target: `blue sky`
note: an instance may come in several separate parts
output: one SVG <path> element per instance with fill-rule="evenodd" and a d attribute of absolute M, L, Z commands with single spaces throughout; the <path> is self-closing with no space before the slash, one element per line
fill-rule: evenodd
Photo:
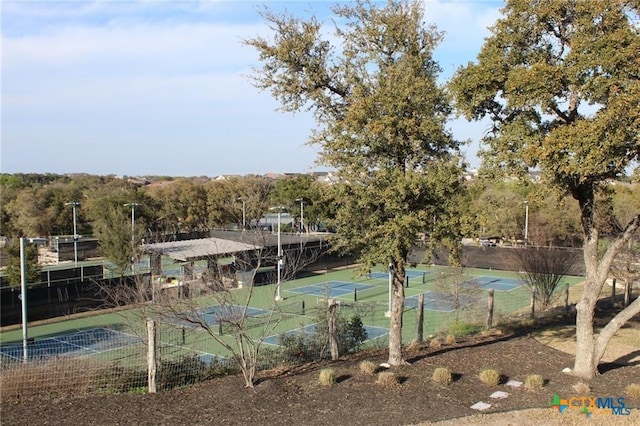
<path fill-rule="evenodd" d="M 261 3 L 276 11 L 285 9 L 296 14 L 311 10 L 320 18 L 328 18 L 328 7 L 336 2 L 312 1 L 158 1 L 2 0 L 2 49 L 0 170 L 4 173 L 78 173 L 128 175 L 208 176 L 276 172 L 305 172 L 330 169 L 315 164 L 319 147 L 305 145 L 315 122 L 309 114 L 282 114 L 268 92 L 259 92 L 248 77 L 259 64 L 255 49 L 242 44 L 243 39 L 270 34 L 256 9 Z M 444 82 L 458 66 L 474 60 L 490 27 L 498 17 L 503 1 L 436 0 L 425 2 L 425 20 L 447 34 L 434 54 L 444 70 L 441 78 Z M 456 138 L 473 142 L 465 149 L 470 163 L 475 167 L 477 143 L 489 125 L 456 119 L 449 126 Z"/>

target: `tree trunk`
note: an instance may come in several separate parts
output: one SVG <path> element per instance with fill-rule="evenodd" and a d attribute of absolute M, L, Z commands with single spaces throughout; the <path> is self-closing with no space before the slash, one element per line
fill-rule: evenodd
<path fill-rule="evenodd" d="M 640 226 L 640 214 L 631 220 L 624 231 L 613 242 L 602 256 L 598 256 L 598 244 L 599 236 L 593 222 L 593 198 L 586 197 L 582 199 L 578 196 L 582 214 L 582 225 L 585 238 L 583 248 L 586 273 L 586 281 L 584 291 L 576 307 L 577 311 L 576 324 L 576 356 L 572 374 L 582 378 L 589 379 L 594 377 L 598 374 L 597 367 L 611 338 L 620 327 L 630 318 L 640 312 L 640 301 L 637 300 L 622 311 L 595 337 L 593 323 L 595 307 L 598 299 L 609 273 L 613 260 L 622 247 Z"/>
<path fill-rule="evenodd" d="M 405 271 L 404 262 L 394 262 L 394 268 L 392 284 L 392 303 L 390 319 L 389 344 L 389 353 L 388 364 L 392 366 L 398 366 L 404 363 L 402 355 L 402 327 L 404 304 L 405 295 L 404 292 L 404 279 Z"/>

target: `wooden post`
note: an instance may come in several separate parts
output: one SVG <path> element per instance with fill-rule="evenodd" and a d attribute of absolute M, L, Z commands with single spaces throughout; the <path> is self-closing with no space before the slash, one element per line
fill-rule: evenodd
<path fill-rule="evenodd" d="M 416 341 L 418 343 L 422 343 L 424 339 L 424 294 L 420 293 L 418 296 L 417 326 Z"/>
<path fill-rule="evenodd" d="M 339 353 L 336 332 L 337 334 L 337 305 L 335 299 L 329 299 L 328 304 L 328 311 L 329 319 L 328 317 L 329 335 L 329 343 L 331 355 L 332 360 L 337 360 L 339 357 Z"/>
<path fill-rule="evenodd" d="M 487 329 L 491 329 L 492 327 L 494 308 L 494 290 L 492 287 L 489 291 L 488 304 L 488 310 L 486 326 Z"/>
<path fill-rule="evenodd" d="M 612 283 L 611 303 L 611 307 L 615 307 L 616 291 L 616 278 L 613 278 Z"/>
<path fill-rule="evenodd" d="M 148 393 L 156 393 L 157 391 L 156 377 L 157 371 L 156 351 L 157 347 L 156 330 L 156 323 L 152 320 L 148 320 L 147 323 L 148 345 Z"/>
<path fill-rule="evenodd" d="M 631 297 L 631 286 L 628 279 L 626 281 L 625 279 L 624 296 L 624 305 L 625 309 L 630 303 Z"/>
<path fill-rule="evenodd" d="M 535 319 L 535 297 L 536 289 L 534 285 L 531 290 L 530 312 L 530 317 L 531 319 Z"/>
<path fill-rule="evenodd" d="M 565 289 L 564 301 L 565 309 L 565 313 L 568 313 L 569 311 L 569 284 L 566 284 Z"/>

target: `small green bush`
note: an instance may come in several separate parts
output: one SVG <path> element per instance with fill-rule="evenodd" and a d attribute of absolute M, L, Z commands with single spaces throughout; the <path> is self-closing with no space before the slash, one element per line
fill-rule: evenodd
<path fill-rule="evenodd" d="M 541 389 L 544 385 L 544 379 L 541 375 L 535 374 L 531 375 L 529 375 L 526 377 L 524 385 L 525 389 L 532 390 L 537 390 Z"/>
<path fill-rule="evenodd" d="M 375 373 L 378 367 L 377 366 L 373 361 L 367 360 L 363 360 L 365 361 L 360 362 L 359 367 L 361 372 L 371 375 Z"/>
<path fill-rule="evenodd" d="M 463 337 L 478 333 L 482 330 L 482 326 L 475 324 L 463 322 L 453 322 L 449 327 L 449 333 L 456 337 Z"/>
<path fill-rule="evenodd" d="M 494 369 L 488 368 L 481 371 L 479 375 L 480 380 L 484 383 L 491 386 L 497 386 L 500 382 L 501 376 L 500 372 Z"/>
<path fill-rule="evenodd" d="M 334 384 L 335 384 L 336 380 L 335 374 L 335 370 L 331 368 L 325 368 L 320 371 L 319 376 L 319 383 L 324 386 L 330 386 Z"/>
<path fill-rule="evenodd" d="M 447 385 L 452 383 L 452 375 L 451 370 L 445 367 L 439 367 L 434 370 L 432 377 L 432 380 L 437 383 L 441 384 L 445 384 Z"/>

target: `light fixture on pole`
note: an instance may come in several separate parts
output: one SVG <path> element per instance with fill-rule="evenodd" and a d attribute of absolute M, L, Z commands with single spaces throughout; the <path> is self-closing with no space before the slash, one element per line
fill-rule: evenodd
<path fill-rule="evenodd" d="M 242 197 L 238 197 L 237 200 L 242 202 L 242 222 L 243 232 L 246 228 L 246 202 L 244 198 Z"/>
<path fill-rule="evenodd" d="M 393 263 L 389 263 L 389 285 L 388 294 L 388 309 L 386 313 L 385 311 L 385 317 L 389 317 L 391 316 L 392 304 L 392 289 L 393 281 L 394 267 Z"/>
<path fill-rule="evenodd" d="M 525 207 L 525 220 L 524 239 L 524 245 L 527 246 L 528 242 L 528 228 L 529 210 L 528 201 L 524 201 Z"/>
<path fill-rule="evenodd" d="M 300 204 L 301 217 L 300 224 L 300 232 L 303 233 L 305 228 L 304 227 L 304 205 L 305 201 L 304 198 L 299 198 L 294 201 L 301 203 Z"/>
<path fill-rule="evenodd" d="M 277 285 L 276 290 L 275 301 L 282 301 L 281 292 L 281 271 L 283 264 L 283 259 L 281 243 L 281 213 L 285 211 L 285 208 L 281 206 L 269 208 L 272 211 L 276 211 L 278 216 L 277 217 L 278 222 L 277 233 Z"/>
<path fill-rule="evenodd" d="M 78 202 L 73 201 L 75 202 L 71 202 L 65 203 L 65 207 L 66 206 L 72 205 L 73 223 L 73 227 L 74 253 L 74 266 L 77 267 L 78 263 L 77 246 L 78 236 L 77 232 L 76 209 L 81 204 Z"/>

